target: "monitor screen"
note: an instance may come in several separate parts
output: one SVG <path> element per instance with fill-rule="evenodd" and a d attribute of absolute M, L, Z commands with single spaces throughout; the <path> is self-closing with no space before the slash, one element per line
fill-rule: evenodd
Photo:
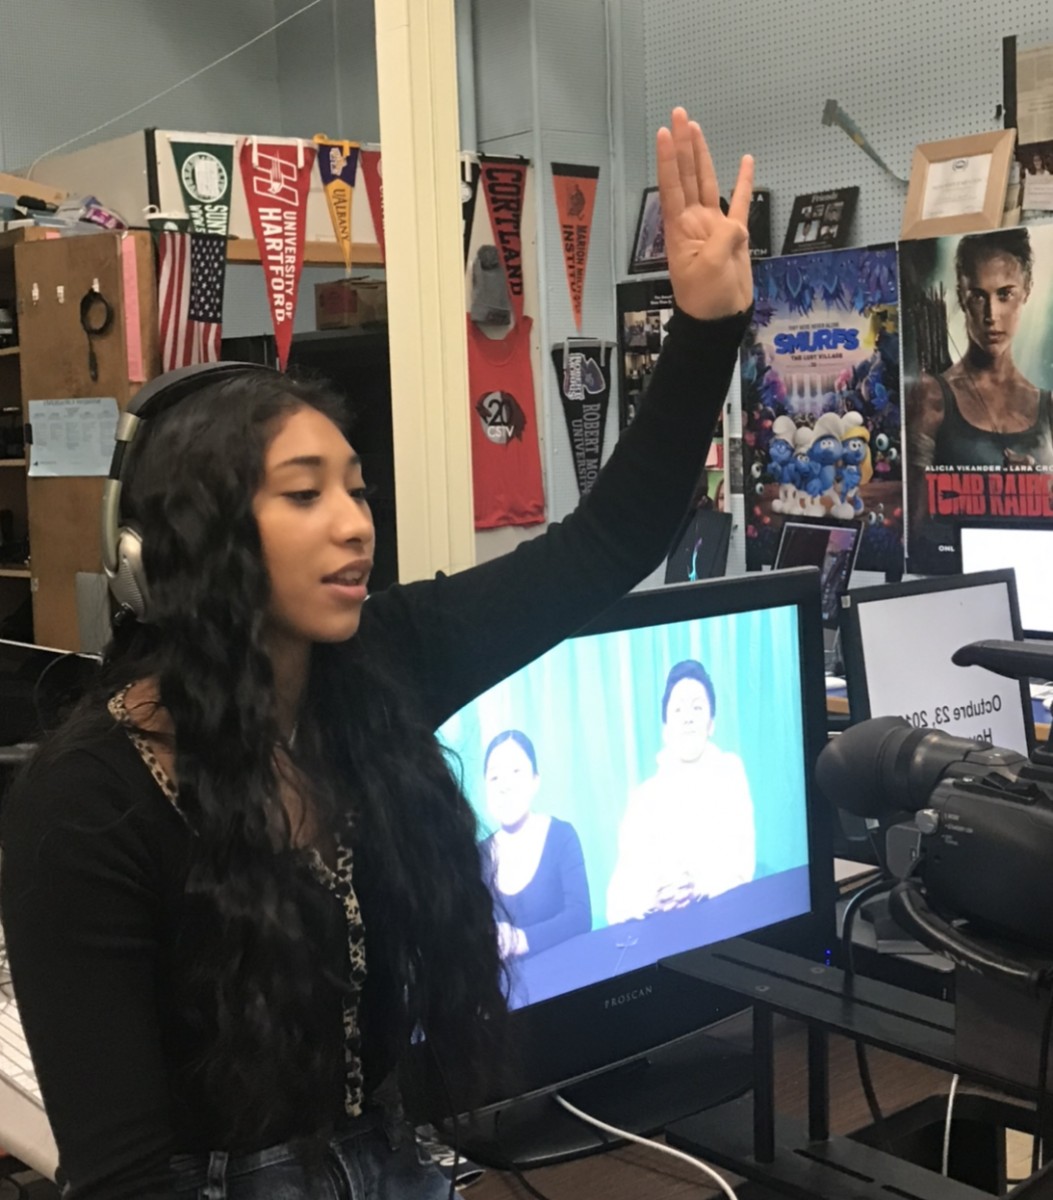
<path fill-rule="evenodd" d="M 808 780 L 810 745 L 805 726 L 801 610 L 797 603 L 762 604 L 776 593 L 759 577 L 750 578 L 760 606 L 745 611 L 713 612 L 715 583 L 668 591 L 680 603 L 674 615 L 655 604 L 634 609 L 651 620 L 579 636 L 562 643 L 455 714 L 440 730 L 484 833 L 484 851 L 515 1008 L 537 1004 L 656 963 L 660 958 L 789 920 L 810 911 Z M 691 616 L 690 592 L 697 596 L 699 615 Z"/>
<path fill-rule="evenodd" d="M 862 527 L 856 522 L 801 518 L 796 520 L 786 519 L 783 524 L 773 566 L 777 570 L 791 567 L 812 566 L 819 568 L 823 622 L 830 627 L 836 626 L 841 598 L 847 590 L 860 546 Z"/>
<path fill-rule="evenodd" d="M 1053 522 L 1043 520 L 1042 524 L 1014 526 L 1002 522 L 997 525 L 974 525 L 964 522 L 959 526 L 959 534 L 962 571 L 970 573 L 1008 568 L 1015 569 L 1021 623 L 1026 636 L 1053 637 Z"/>
<path fill-rule="evenodd" d="M 958 667 L 952 663 L 953 652 L 972 642 L 989 639 L 1019 640 L 1020 626 L 1012 571 L 1000 571 L 968 576 L 936 578 L 850 591 L 843 615 L 842 634 L 850 708 L 854 722 L 874 716 L 899 715 L 919 727 L 929 727 L 1028 754 L 1033 736 L 1030 701 L 1025 683 L 1007 679 L 979 667 Z"/>
<path fill-rule="evenodd" d="M 705 509 L 696 509 L 686 517 L 678 532 L 667 560 L 664 580 L 665 584 L 691 582 L 723 576 L 726 570 L 732 521 L 731 514 Z"/>

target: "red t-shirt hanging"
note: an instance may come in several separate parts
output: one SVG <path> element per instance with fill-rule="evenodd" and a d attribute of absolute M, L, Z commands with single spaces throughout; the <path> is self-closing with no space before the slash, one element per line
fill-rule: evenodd
<path fill-rule="evenodd" d="M 546 518 L 535 407 L 530 348 L 531 318 L 522 318 L 502 340 L 490 339 L 468 319 L 468 352 L 471 411 L 474 514 L 475 529 L 538 524 Z"/>

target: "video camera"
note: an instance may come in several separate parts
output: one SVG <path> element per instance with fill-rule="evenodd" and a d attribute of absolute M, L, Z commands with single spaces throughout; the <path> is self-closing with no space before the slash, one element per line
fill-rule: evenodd
<path fill-rule="evenodd" d="M 1029 757 L 930 729 L 917 728 L 897 716 L 861 721 L 830 742 L 818 758 L 817 783 L 829 801 L 862 817 L 887 817 L 896 812 L 913 813 L 906 825 L 890 830 L 911 848 L 892 869 L 901 879 L 890 891 L 889 908 L 894 920 L 922 944 L 983 977 L 1036 994 L 1053 980 L 1053 751 L 1038 746 Z M 985 641 L 964 646 L 952 658 L 957 666 L 977 665 L 1011 678 L 1053 678 L 1053 646 L 1022 642 Z"/>

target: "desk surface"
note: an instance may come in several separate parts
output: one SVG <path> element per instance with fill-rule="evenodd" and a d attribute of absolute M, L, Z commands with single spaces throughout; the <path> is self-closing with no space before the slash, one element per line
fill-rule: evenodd
<path fill-rule="evenodd" d="M 706 1194 L 721 1195 L 716 1190 L 706 1193 L 701 1173 L 687 1164 L 635 1145 L 529 1173 L 528 1179 L 551 1200 L 684 1200 L 693 1200 Z M 873 1049 L 869 1055 L 876 1094 L 887 1114 L 949 1089 L 950 1074 Z M 851 1042 L 835 1036 L 830 1041 L 831 1132 L 845 1134 L 869 1124 L 871 1120 L 859 1079 Z M 779 1019 L 776 1037 L 776 1102 L 780 1112 L 804 1118 L 807 1114 L 806 1038 L 802 1024 Z M 526 1191 L 511 1176 L 488 1169 L 483 1178 L 464 1193 L 471 1200 L 523 1200 Z M 722 1026 L 719 1033 L 730 1041 L 749 1046 L 749 1014 L 743 1014 Z"/>

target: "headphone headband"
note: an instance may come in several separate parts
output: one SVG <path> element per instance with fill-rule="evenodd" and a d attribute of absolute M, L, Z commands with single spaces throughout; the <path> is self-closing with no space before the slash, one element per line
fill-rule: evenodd
<path fill-rule="evenodd" d="M 126 451 L 137 435 L 143 422 L 152 419 L 205 386 L 248 374 L 281 374 L 276 369 L 260 364 L 231 361 L 187 365 L 165 373 L 149 381 L 136 393 L 119 418 L 109 473 L 104 485 L 102 504 L 102 554 L 104 570 L 112 592 L 119 603 L 141 619 L 146 615 L 147 591 L 142 565 L 142 540 L 139 531 L 121 524 L 120 503 L 123 482 L 122 475 Z"/>

